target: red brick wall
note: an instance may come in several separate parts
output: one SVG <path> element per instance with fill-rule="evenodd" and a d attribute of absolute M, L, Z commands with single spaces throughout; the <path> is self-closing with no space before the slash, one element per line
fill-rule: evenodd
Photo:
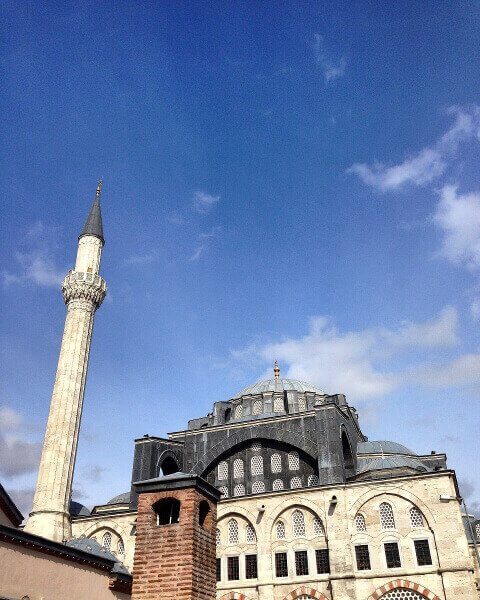
<path fill-rule="evenodd" d="M 132 600 L 214 600 L 216 592 L 216 580 L 215 569 L 216 547 L 215 533 L 216 523 L 216 504 L 195 488 L 139 494 L 133 577 Z M 179 523 L 158 526 L 156 514 L 152 508 L 157 501 L 166 498 L 176 498 L 181 502 Z M 202 527 L 199 523 L 199 505 L 203 499 L 209 503 L 210 511 Z"/>

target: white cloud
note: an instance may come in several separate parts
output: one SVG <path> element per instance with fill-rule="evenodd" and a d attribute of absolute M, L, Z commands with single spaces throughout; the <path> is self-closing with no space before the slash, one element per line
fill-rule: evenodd
<path fill-rule="evenodd" d="M 429 183 L 441 176 L 447 168 L 448 160 L 457 153 L 460 143 L 475 138 L 479 139 L 480 117 L 480 108 L 476 106 L 469 110 L 453 107 L 448 112 L 455 115 L 455 120 L 453 124 L 432 146 L 423 148 L 416 153 L 409 156 L 403 161 L 396 165 L 388 166 L 380 162 L 376 162 L 371 166 L 364 163 L 355 163 L 346 171 L 357 175 L 364 183 L 384 192 L 397 190 L 407 184 L 421 186 Z"/>
<path fill-rule="evenodd" d="M 158 257 L 157 251 L 153 251 L 148 253 L 142 254 L 136 254 L 132 255 L 124 260 L 125 265 L 135 265 L 150 264 L 156 261 Z"/>
<path fill-rule="evenodd" d="M 439 254 L 454 264 L 464 266 L 471 269 L 480 268 L 480 193 L 458 194 L 457 187 L 448 185 L 443 187 L 440 193 L 440 200 L 437 206 L 433 219 L 437 227 L 442 230 L 444 236 Z"/>
<path fill-rule="evenodd" d="M 347 63 L 345 58 L 342 57 L 335 59 L 328 53 L 325 47 L 325 38 L 320 34 L 316 33 L 314 36 L 314 55 L 316 64 L 321 68 L 324 76 L 325 82 L 327 85 L 332 81 L 341 77 L 344 76 Z"/>
<path fill-rule="evenodd" d="M 446 388 L 454 386 L 473 386 L 476 390 L 480 391 L 480 354 L 465 354 L 441 365 L 429 364 L 417 367 L 411 370 L 410 375 L 412 380 L 429 387 L 440 388 Z"/>
<path fill-rule="evenodd" d="M 193 204 L 196 211 L 200 213 L 206 213 L 210 211 L 210 209 L 220 201 L 220 195 L 216 196 L 206 193 L 202 191 L 196 191 L 194 194 L 194 199 Z"/>
<path fill-rule="evenodd" d="M 470 308 L 471 315 L 474 320 L 476 321 L 480 321 L 480 299 L 476 299 L 472 301 Z"/>
<path fill-rule="evenodd" d="M 330 393 L 345 393 L 356 401 L 377 398 L 387 394 L 403 384 L 403 375 L 389 370 L 385 365 L 386 358 L 403 352 L 421 349 L 442 348 L 449 347 L 457 343 L 457 330 L 458 318 L 456 310 L 451 307 L 446 307 L 432 320 L 422 323 L 405 322 L 395 329 L 377 328 L 345 332 L 340 332 L 328 317 L 317 316 L 311 319 L 309 330 L 305 336 L 298 338 L 287 338 L 282 341 L 252 346 L 232 352 L 232 357 L 236 363 L 243 362 L 250 365 L 266 364 L 270 366 L 276 358 L 283 364 L 284 376 L 304 380 L 315 383 Z"/>
<path fill-rule="evenodd" d="M 16 410 L 3 405 L 0 409 L 0 475 L 7 477 L 12 477 L 33 471 L 37 468 L 40 455 L 41 445 L 38 443 L 33 443 L 22 439 L 21 430 L 24 423 L 23 417 Z"/>

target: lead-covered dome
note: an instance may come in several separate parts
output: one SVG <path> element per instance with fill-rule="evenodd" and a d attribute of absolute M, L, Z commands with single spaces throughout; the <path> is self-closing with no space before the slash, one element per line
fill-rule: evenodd
<path fill-rule="evenodd" d="M 325 395 L 324 391 L 313 384 L 293 379 L 277 378 L 270 379 L 259 381 L 245 388 L 235 395 L 233 399 L 239 398 L 243 396 L 252 395 L 256 395 L 271 392 L 281 393 L 287 391 L 296 391 L 300 393 L 310 392 L 320 395 Z"/>

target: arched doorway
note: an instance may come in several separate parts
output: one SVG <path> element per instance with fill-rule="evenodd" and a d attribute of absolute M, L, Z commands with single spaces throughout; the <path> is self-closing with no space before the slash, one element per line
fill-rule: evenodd
<path fill-rule="evenodd" d="M 407 580 L 397 579 L 385 584 L 376 590 L 373 594 L 369 596 L 367 600 L 441 600 L 438 596 L 431 591 L 420 584 L 417 584 Z"/>

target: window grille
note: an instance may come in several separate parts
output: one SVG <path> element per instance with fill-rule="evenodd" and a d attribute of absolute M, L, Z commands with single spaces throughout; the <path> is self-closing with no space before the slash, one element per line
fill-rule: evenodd
<path fill-rule="evenodd" d="M 277 453 L 273 453 L 271 457 L 271 469 L 272 473 L 280 473 L 282 469 L 282 464 L 281 455 Z"/>
<path fill-rule="evenodd" d="M 216 561 L 216 580 L 217 582 L 221 581 L 221 558 L 217 558 Z"/>
<path fill-rule="evenodd" d="M 288 577 L 288 569 L 287 552 L 275 553 L 275 569 L 277 577 Z"/>
<path fill-rule="evenodd" d="M 224 498 L 228 498 L 229 496 L 228 486 L 221 486 L 218 488 L 221 493 L 221 497 Z"/>
<path fill-rule="evenodd" d="M 292 526 L 293 536 L 297 538 L 300 537 L 305 537 L 306 533 L 305 528 L 305 520 L 303 512 L 299 510 L 295 510 L 292 514 Z"/>
<path fill-rule="evenodd" d="M 413 507 L 409 510 L 411 526 L 414 528 L 419 528 L 424 527 L 424 523 L 423 516 L 419 509 L 417 507 Z"/>
<path fill-rule="evenodd" d="M 281 397 L 276 396 L 278 397 L 274 397 L 273 408 L 274 412 L 283 412 L 285 407 L 284 406 L 284 399 Z"/>
<path fill-rule="evenodd" d="M 243 408 L 242 404 L 238 404 L 235 408 L 234 414 L 234 418 L 237 419 L 239 419 L 243 417 Z"/>
<path fill-rule="evenodd" d="M 323 524 L 320 518 L 316 517 L 315 517 L 313 521 L 313 528 L 314 536 L 316 537 L 325 535 L 324 534 L 324 529 Z"/>
<path fill-rule="evenodd" d="M 261 493 L 265 492 L 265 483 L 262 481 L 257 481 L 252 484 L 252 493 L 254 494 Z"/>
<path fill-rule="evenodd" d="M 371 568 L 370 560 L 369 551 L 368 545 L 356 545 L 355 549 L 357 568 L 359 570 L 370 570 Z"/>
<path fill-rule="evenodd" d="M 413 590 L 404 588 L 398 588 L 388 592 L 382 596 L 382 600 L 424 600 L 425 596 L 424 596 Z"/>
<path fill-rule="evenodd" d="M 103 535 L 102 541 L 102 545 L 103 547 L 106 551 L 110 551 L 111 547 L 112 538 L 111 533 L 107 532 Z"/>
<path fill-rule="evenodd" d="M 285 539 L 286 535 L 286 531 L 285 524 L 283 521 L 278 521 L 276 524 L 276 539 Z"/>
<path fill-rule="evenodd" d="M 234 486 L 234 496 L 241 496 L 245 495 L 246 492 L 244 484 L 238 484 Z"/>
<path fill-rule="evenodd" d="M 320 574 L 330 573 L 329 550 L 325 548 L 326 549 L 317 549 L 315 552 L 316 559 L 317 573 Z"/>
<path fill-rule="evenodd" d="M 418 565 L 421 566 L 432 565 L 432 559 L 430 551 L 429 544 L 428 540 L 424 539 L 425 540 L 414 540 L 414 544 L 417 561 Z"/>
<path fill-rule="evenodd" d="M 289 470 L 298 470 L 299 468 L 299 456 L 298 452 L 293 451 L 295 452 L 289 452 L 288 455 L 288 462 Z"/>
<path fill-rule="evenodd" d="M 239 579 L 239 556 L 233 557 L 227 557 L 227 572 L 228 580 L 230 581 Z"/>
<path fill-rule="evenodd" d="M 295 551 L 295 560 L 296 576 L 309 575 L 308 562 L 308 558 L 307 551 Z"/>
<path fill-rule="evenodd" d="M 298 410 L 301 412 L 306 411 L 307 407 L 306 398 L 302 396 L 301 395 L 298 399 Z"/>
<path fill-rule="evenodd" d="M 245 555 L 245 575 L 246 579 L 256 579 L 258 576 L 257 559 L 257 555 Z"/>
<path fill-rule="evenodd" d="M 234 478 L 243 478 L 244 476 L 244 463 L 242 459 L 238 458 L 234 460 L 233 467 L 233 474 Z"/>
<path fill-rule="evenodd" d="M 385 555 L 386 559 L 387 568 L 397 568 L 401 567 L 401 563 L 399 549 L 397 542 L 390 542 L 384 544 Z"/>
<path fill-rule="evenodd" d="M 252 414 L 254 415 L 258 415 L 262 414 L 263 410 L 263 404 L 261 400 L 257 400 L 253 402 L 252 409 Z"/>
<path fill-rule="evenodd" d="M 216 544 L 219 545 L 221 544 L 221 532 L 219 528 L 217 528 L 216 531 Z"/>
<path fill-rule="evenodd" d="M 227 480 L 228 478 L 228 463 L 225 461 L 223 461 L 218 464 L 217 472 L 217 476 L 218 480 Z"/>
<path fill-rule="evenodd" d="M 251 447 L 251 450 L 254 452 L 259 452 L 261 451 L 262 447 L 260 442 L 254 442 Z"/>
<path fill-rule="evenodd" d="M 290 482 L 290 486 L 292 489 L 299 488 L 302 486 L 300 477 L 293 477 Z"/>
<path fill-rule="evenodd" d="M 283 480 L 279 479 L 277 479 L 273 481 L 272 489 L 275 491 L 283 490 L 284 489 L 284 485 Z"/>
<path fill-rule="evenodd" d="M 380 504 L 379 509 L 381 528 L 385 530 L 395 529 L 395 524 L 394 515 L 392 507 L 389 503 L 384 502 Z"/>
<path fill-rule="evenodd" d="M 251 458 L 251 475 L 255 476 L 259 475 L 263 475 L 263 460 L 262 456 L 256 455 Z"/>
<path fill-rule="evenodd" d="M 475 529 L 476 536 L 479 541 L 480 541 L 480 522 L 476 524 Z"/>
<path fill-rule="evenodd" d="M 359 514 L 356 515 L 355 520 L 356 531 L 359 532 L 365 532 L 367 531 L 365 519 L 363 515 L 359 513 Z"/>
<path fill-rule="evenodd" d="M 256 543 L 256 536 L 254 528 L 249 524 L 248 524 L 246 528 L 246 542 L 249 543 Z"/>
<path fill-rule="evenodd" d="M 117 547 L 117 552 L 119 555 L 123 555 L 125 554 L 125 550 L 123 541 L 121 538 L 118 542 Z"/>
<path fill-rule="evenodd" d="M 228 541 L 229 545 L 235 545 L 239 543 L 239 530 L 238 523 L 236 519 L 230 519 L 227 526 L 228 530 Z"/>
<path fill-rule="evenodd" d="M 317 486 L 319 485 L 319 481 L 317 476 L 315 475 L 310 475 L 309 474 L 307 483 L 308 487 L 312 487 Z"/>

